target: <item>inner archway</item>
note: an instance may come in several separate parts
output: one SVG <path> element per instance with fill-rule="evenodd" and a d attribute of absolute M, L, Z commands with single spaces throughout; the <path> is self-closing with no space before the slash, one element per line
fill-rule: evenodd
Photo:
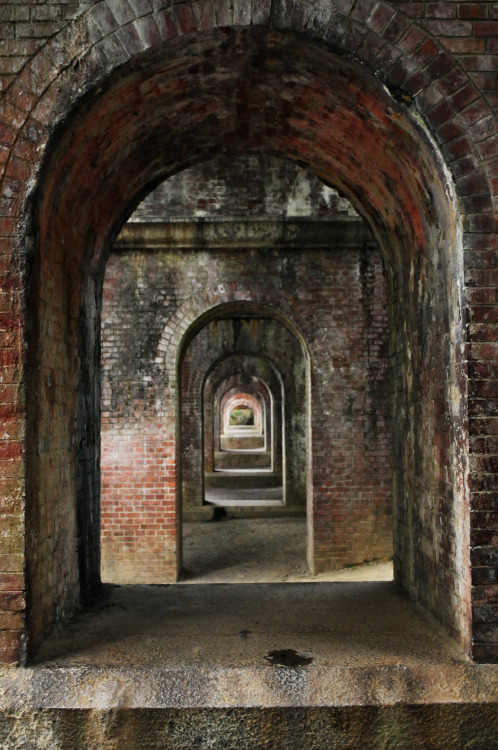
<path fill-rule="evenodd" d="M 460 450 L 465 433 L 461 376 L 460 254 L 450 187 L 434 147 L 407 111 L 370 74 L 314 43 L 257 28 L 204 33 L 143 54 L 139 70 L 123 67 L 100 93 L 83 102 L 59 134 L 47 162 L 37 207 L 38 244 L 32 270 L 32 308 L 38 312 L 30 344 L 37 365 L 29 373 L 31 394 L 50 387 L 53 372 L 58 371 L 68 409 L 40 415 L 34 402 L 31 407 L 30 425 L 34 448 L 30 456 L 30 475 L 35 478 L 27 525 L 33 540 L 43 524 L 42 508 L 49 502 L 56 502 L 66 544 L 51 540 L 52 547 L 40 562 L 34 540 L 28 562 L 32 600 L 31 625 L 34 640 L 98 582 L 98 401 L 96 397 L 98 340 L 95 334 L 104 261 L 115 233 L 138 200 L 161 178 L 224 150 L 277 154 L 304 164 L 351 197 L 369 224 L 384 253 L 390 293 L 395 481 L 395 560 L 397 577 L 406 589 L 464 639 L 468 614 L 467 530 L 463 499 L 466 464 Z M 323 461 L 312 463 L 315 508 L 327 510 L 339 488 L 331 477 L 320 433 L 313 430 L 314 456 L 322 449 Z M 50 446 L 51 456 L 64 456 L 67 491 L 53 501 L 49 480 L 40 469 L 39 446 Z M 227 73 L 227 87 L 206 72 L 198 83 L 204 53 L 212 54 Z M 176 444 L 167 444 L 162 455 L 173 473 L 168 488 L 168 503 L 175 495 Z M 61 567 L 70 571 L 47 598 L 44 583 Z M 463 604 L 459 609 L 442 594 L 438 570 L 445 569 L 444 590 L 451 590 Z M 172 330 L 178 341 L 198 313 L 194 302 L 181 327 Z M 307 339 L 318 348 L 323 328 L 310 321 Z M 355 407 L 342 392 L 343 417 L 354 417 Z M 224 276 L 206 287 L 206 296 L 216 297 L 213 288 L 232 281 Z M 326 535 L 314 544 L 325 557 L 332 538 Z M 172 563 L 171 552 L 164 550 L 159 561 L 165 571 Z M 158 404 L 158 417 L 171 417 L 170 405 Z M 449 539 L 443 519 L 460 531 Z M 175 364 L 168 363 L 164 372 L 175 381 Z M 172 86 L 183 66 L 184 76 L 181 88 Z M 63 331 L 58 346 L 54 346 L 53 330 Z M 240 67 L 231 66 L 235 48 Z M 94 164 L 91 179 L 83 165 Z M 248 98 L 240 101 L 242 81 Z M 49 295 L 54 282 L 61 294 Z M 293 314 L 287 299 L 283 313 Z"/>
<path fill-rule="evenodd" d="M 237 403 L 233 404 L 228 414 L 228 421 L 229 427 L 237 427 L 246 426 L 255 427 L 255 414 L 260 417 L 261 407 L 255 409 L 252 403 L 252 399 L 247 399 L 245 394 L 237 394 Z"/>
<path fill-rule="evenodd" d="M 157 335 L 150 337 L 151 329 L 162 330 L 169 335 L 186 314 L 178 305 L 182 294 L 188 310 L 199 293 L 199 270 L 210 278 L 221 272 L 236 280 L 224 292 L 235 297 L 229 306 L 217 306 L 209 323 L 195 330 L 182 363 L 182 409 L 177 422 L 182 431 L 182 495 L 177 517 L 203 517 L 202 482 L 221 493 L 220 475 L 203 476 L 201 456 L 201 378 L 214 357 L 221 356 L 220 369 L 209 374 L 220 379 L 220 388 L 237 374 L 241 382 L 229 381 L 237 389 L 249 375 L 272 385 L 273 394 L 285 392 L 285 453 L 257 452 L 250 456 L 262 470 L 275 459 L 275 472 L 256 488 L 256 477 L 251 475 L 251 487 L 239 488 L 259 502 L 245 504 L 244 513 L 255 512 L 295 514 L 304 508 L 314 482 L 307 482 L 306 455 L 310 438 L 306 408 L 311 401 L 323 438 L 337 445 L 329 473 L 342 489 L 340 499 L 328 513 L 310 517 L 309 568 L 314 571 L 316 566 L 311 542 L 335 513 L 335 539 L 320 562 L 321 572 L 391 555 L 389 436 L 386 293 L 380 256 L 360 219 L 343 198 L 339 215 L 333 212 L 339 198 L 311 174 L 253 157 L 236 160 L 221 160 L 178 176 L 148 199 L 127 226 L 108 265 L 109 283 L 104 285 L 103 334 L 105 403 L 119 408 L 104 409 L 103 434 L 102 554 L 106 579 L 116 583 L 148 581 L 154 571 L 153 565 L 164 539 L 152 518 L 150 540 L 146 533 L 145 514 L 152 501 L 161 501 L 162 477 L 155 458 L 166 431 L 150 412 L 151 399 L 144 399 L 144 383 L 154 382 L 161 399 L 172 402 L 171 383 L 154 366 L 156 362 L 172 363 L 178 357 L 176 339 L 162 358 L 156 357 Z M 261 178 L 283 194 L 288 185 L 300 180 L 292 211 L 301 210 L 307 235 L 275 245 L 275 224 L 283 235 L 299 220 L 287 218 L 287 203 L 283 203 L 284 216 L 277 216 L 274 196 L 272 219 L 258 215 L 256 220 L 231 214 L 227 203 L 220 219 L 201 215 L 205 241 L 199 242 L 199 223 L 189 207 L 183 216 L 179 247 L 166 240 L 160 248 L 155 237 L 171 238 L 171 223 L 181 217 L 182 183 L 202 185 L 204 173 L 210 175 L 208 190 L 223 194 L 224 184 L 236 174 L 257 175 L 256 187 L 261 191 Z M 292 315 L 308 328 L 312 312 L 318 325 L 329 326 L 330 332 L 315 354 L 323 373 L 312 397 L 306 393 L 303 357 L 287 327 L 276 319 L 275 299 L 292 299 Z M 240 278 L 245 277 L 248 261 L 273 277 L 271 293 L 248 306 L 254 290 L 249 287 L 241 300 Z M 267 363 L 276 358 L 286 381 L 284 391 L 260 356 L 256 362 L 246 361 L 250 351 L 253 357 L 264 351 Z M 319 199 L 328 211 L 312 223 L 318 209 L 308 203 Z M 256 227 L 259 233 L 257 250 L 246 248 Z M 308 284 L 314 299 L 295 303 Z M 186 227 L 193 231 L 193 246 L 184 247 Z M 223 247 L 209 239 L 218 235 L 223 226 Z M 204 455 L 211 472 L 215 472 L 214 456 Z M 123 438 L 132 441 L 133 459 L 129 457 Z M 345 282 L 357 291 L 346 298 L 343 287 Z M 260 277 L 252 270 L 251 283 L 260 288 Z M 252 197 L 256 190 L 250 190 L 251 210 L 259 210 Z M 219 458 L 234 459 L 233 453 L 219 452 Z M 214 436 L 204 431 L 206 447 Z M 242 212 L 241 193 L 235 203 Z M 342 367 L 335 373 L 333 357 Z M 332 397 L 329 412 L 323 405 Z M 200 188 L 198 202 L 205 196 Z"/>
<path fill-rule="evenodd" d="M 223 306 L 212 321 L 200 329 L 189 344 L 182 365 L 182 406 L 180 423 L 182 432 L 183 509 L 202 502 L 202 439 L 204 439 L 204 465 L 211 482 L 222 467 L 229 471 L 245 461 L 248 471 L 259 469 L 272 473 L 270 487 L 275 483 L 283 487 L 282 502 L 286 505 L 306 507 L 309 416 L 309 365 L 301 343 L 290 329 L 289 323 L 275 317 L 283 314 L 271 306 L 272 299 L 268 298 L 264 306 L 239 302 L 224 312 Z M 266 426 L 257 450 L 250 453 L 226 451 L 221 427 L 216 417 L 225 406 L 224 397 L 232 398 L 246 382 L 253 391 L 253 395 L 261 394 L 266 404 Z M 200 426 L 199 417 L 202 413 L 205 429 Z M 272 443 L 265 445 L 265 435 Z"/>
<path fill-rule="evenodd" d="M 240 302 L 215 308 L 207 321 L 187 341 L 181 365 L 182 398 L 180 423 L 182 434 L 182 493 L 181 508 L 184 525 L 184 546 L 182 580 L 190 582 L 229 581 L 250 582 L 283 578 L 278 571 L 281 566 L 288 567 L 287 574 L 294 568 L 294 556 L 301 571 L 306 572 L 306 539 L 312 540 L 312 518 L 308 534 L 306 526 L 308 445 L 302 439 L 310 428 L 310 414 L 306 407 L 310 400 L 306 393 L 310 386 L 309 359 L 290 322 L 268 305 Z M 251 406 L 256 418 L 251 426 L 230 425 L 230 416 L 240 406 Z M 285 561 L 284 550 L 295 548 L 298 536 L 298 550 Z M 281 374 L 283 362 L 289 366 L 289 373 Z M 204 416 L 202 427 L 197 418 L 200 413 Z M 223 526 L 211 523 L 224 519 Z M 292 488 L 287 498 L 284 487 Z"/>

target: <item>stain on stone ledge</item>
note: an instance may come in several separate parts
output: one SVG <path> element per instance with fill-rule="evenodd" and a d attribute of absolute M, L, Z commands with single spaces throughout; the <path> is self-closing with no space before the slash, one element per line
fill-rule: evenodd
<path fill-rule="evenodd" d="M 283 649 L 279 650 L 274 650 L 269 652 L 264 658 L 271 664 L 277 666 L 283 666 L 296 668 L 297 667 L 303 667 L 308 665 L 313 662 L 313 657 L 307 656 L 300 654 L 293 649 Z"/>

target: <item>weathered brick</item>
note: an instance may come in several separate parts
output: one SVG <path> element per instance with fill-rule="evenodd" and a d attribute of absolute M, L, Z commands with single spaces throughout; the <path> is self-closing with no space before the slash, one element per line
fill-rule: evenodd
<path fill-rule="evenodd" d="M 362 22 L 366 22 L 371 14 L 372 10 L 372 3 L 368 0 L 357 0 L 354 5 L 350 14 L 356 21 Z"/>
<path fill-rule="evenodd" d="M 473 616 L 475 621 L 477 622 L 494 623 L 498 622 L 498 605 L 485 605 L 483 606 L 477 606 L 473 608 Z"/>
<path fill-rule="evenodd" d="M 174 37 L 177 35 L 177 29 L 170 7 L 157 12 L 154 17 L 156 25 L 163 41 L 165 41 Z"/>
<path fill-rule="evenodd" d="M 473 145 L 469 139 L 465 136 L 459 138 L 444 145 L 444 151 L 450 161 L 460 159 L 473 151 Z"/>
<path fill-rule="evenodd" d="M 394 43 L 398 41 L 402 35 L 406 33 L 410 25 L 409 21 L 402 13 L 396 13 L 387 24 L 382 33 L 383 38 L 387 41 Z"/>
<path fill-rule="evenodd" d="M 472 36 L 472 23 L 468 21 L 458 20 L 431 20 L 433 19 L 424 21 L 424 25 L 434 36 L 451 37 L 459 36 L 464 37 L 468 37 Z"/>
<path fill-rule="evenodd" d="M 8 170 L 0 205 L 6 261 L 19 265 L 18 250 L 21 205 L 28 190 L 32 190 L 43 158 L 56 148 L 52 139 L 46 151 L 48 131 L 68 118 L 66 103 L 89 94 L 89 103 L 102 82 L 104 91 L 110 80 L 107 74 L 131 58 L 163 39 L 176 41 L 179 70 L 188 70 L 192 80 L 176 80 L 176 88 L 157 92 L 167 106 L 181 105 L 167 126 L 168 145 L 158 138 L 148 152 L 148 165 L 154 163 L 161 149 L 173 151 L 172 172 L 184 166 L 195 151 L 195 158 L 215 155 L 220 143 L 235 149 L 277 150 L 329 174 L 329 157 L 341 161 L 350 137 L 338 141 L 331 113 L 313 87 L 301 84 L 299 54 L 287 71 L 281 67 L 278 33 L 258 64 L 269 54 L 280 77 L 269 66 L 234 84 L 231 76 L 244 59 L 244 42 L 241 35 L 232 55 L 196 58 L 206 31 L 215 21 L 220 25 L 269 24 L 270 3 L 172 2 L 141 0 L 108 1 L 97 3 L 5 3 L 1 7 L 0 82 L 7 91 L 0 129 L 0 165 Z M 493 430 L 496 407 L 493 395 L 494 330 L 496 229 L 489 195 L 498 191 L 496 121 L 491 110 L 498 108 L 496 4 L 472 2 L 372 2 L 300 3 L 282 1 L 273 3 L 273 27 L 293 28 L 363 61 L 392 86 L 402 103 L 411 94 L 430 131 L 446 143 L 443 156 L 453 172 L 464 217 L 465 238 L 467 285 L 464 292 L 469 302 L 484 309 L 469 311 L 471 325 L 465 340 L 479 339 L 482 343 L 472 343 L 470 372 L 489 381 L 469 405 L 472 429 Z M 103 212 L 69 232 L 61 211 L 50 230 L 70 248 L 78 235 L 95 234 L 97 246 L 108 231 L 105 216 L 111 216 L 114 202 L 125 204 L 126 187 L 119 185 L 111 198 L 102 190 L 109 171 L 120 168 L 115 158 L 117 143 L 128 149 L 131 160 L 137 143 L 145 143 L 150 121 L 143 120 L 140 136 L 123 145 L 127 137 L 126 112 L 141 118 L 143 100 L 138 96 L 116 108 L 113 133 L 94 134 L 102 150 L 108 149 L 108 161 L 84 187 L 85 169 L 80 168 L 81 196 L 98 188 Z M 388 222 L 382 206 L 388 192 L 403 189 L 403 180 L 384 162 L 374 136 L 365 162 L 374 180 L 379 171 L 392 176 L 391 188 L 361 188 L 373 214 Z M 80 270 L 70 263 L 63 268 L 54 261 L 40 305 L 58 298 L 58 280 L 64 276 L 77 287 Z M 7 323 L 0 351 L 24 352 L 23 319 L 17 318 Z M 43 384 L 40 401 L 46 424 L 60 408 L 61 393 L 55 386 Z M 438 451 L 446 451 L 450 441 L 441 398 L 434 400 L 434 418 L 440 429 Z M 220 70 L 225 72 L 209 102 L 212 112 L 202 128 L 204 84 Z M 18 280 L 6 279 L 0 307 L 5 312 L 18 303 Z M 22 377 L 15 356 L 5 357 L 5 387 Z M 62 311 L 42 322 L 56 339 L 66 322 Z M 273 77 L 283 82 L 274 95 L 263 95 L 258 81 Z M 176 40 L 178 30 L 189 37 L 191 66 L 182 68 L 184 49 Z M 418 159 L 398 141 L 399 163 L 411 163 L 416 171 Z M 172 121 L 191 118 L 177 141 L 170 139 Z M 346 177 L 360 195 L 361 168 L 352 166 Z M 21 414 L 21 393 L 4 405 L 10 414 Z M 355 127 L 370 109 L 363 100 L 351 129 L 351 137 L 357 137 Z M 426 362 L 417 376 L 430 383 L 434 373 Z M 307 103 L 305 108 L 295 105 L 290 80 Z M 236 130 L 227 121 L 234 100 L 239 118 Z M 48 448 L 41 440 L 40 466 L 48 470 Z M 426 263 L 424 228 L 419 238 L 420 264 Z M 320 121 L 328 123 L 328 141 L 317 137 Z M 18 423 L 8 451 L 19 445 L 21 430 Z M 142 167 L 137 160 L 130 184 L 138 184 Z M 62 465 L 63 446 L 53 450 L 57 466 Z M 19 460 L 5 460 L 8 479 Z M 351 106 L 338 99 L 334 106 L 348 114 Z M 91 164 L 95 154 L 89 146 L 82 164 Z M 71 161 L 68 157 L 60 187 L 71 172 Z M 143 56 L 133 73 L 140 76 L 145 69 Z M 408 189 L 396 208 L 408 206 Z M 84 10 L 93 19 L 86 34 Z M 397 302 L 412 298 L 408 286 Z M 181 100 L 184 85 L 195 93 Z M 383 127 L 394 121 L 393 112 L 388 112 Z M 52 207 L 58 206 L 59 193 L 54 189 Z M 226 29 L 215 32 L 226 41 L 229 35 Z M 371 106 L 372 123 L 381 115 Z M 312 54 L 321 55 L 324 49 L 318 43 Z M 416 207 L 405 208 L 408 222 Z M 344 78 L 335 94 L 349 86 Z M 190 139 L 189 150 L 183 150 L 183 138 Z M 153 106 L 152 85 L 146 107 Z M 68 318 L 74 326 L 75 316 L 68 308 Z M 447 481 L 441 479 L 441 492 L 446 492 Z M 47 495 L 57 497 L 55 484 Z M 53 382 L 61 382 L 63 373 L 56 374 Z M 319 76 L 329 74 L 325 64 Z M 429 75 L 438 81 L 428 86 Z M 402 358 L 402 348 L 392 356 Z M 76 201 L 68 200 L 67 212 Z M 27 119 L 34 106 L 35 117 Z M 254 49 L 254 60 L 262 52 Z M 87 43 L 97 44 L 91 52 Z"/>
<path fill-rule="evenodd" d="M 479 567 L 475 567 L 472 572 L 472 581 L 473 585 L 483 585 L 490 584 L 494 583 L 498 581 L 498 567 L 485 567 L 481 568 Z"/>
<path fill-rule="evenodd" d="M 455 117 L 444 123 L 437 131 L 439 140 L 443 143 L 448 142 L 460 137 L 464 134 L 462 125 L 459 119 Z M 466 177 L 459 181 L 460 186 L 464 187 L 468 184 L 468 180 L 473 178 L 471 177 Z M 467 192 L 462 192 L 462 194 L 468 194 L 468 190 Z"/>
<path fill-rule="evenodd" d="M 486 54 L 476 55 L 469 55 L 461 58 L 461 63 L 466 71 L 494 71 L 498 70 L 498 61 L 494 55 Z"/>
<path fill-rule="evenodd" d="M 411 26 L 404 35 L 399 44 L 400 48 L 408 54 L 413 53 L 427 38 L 427 34 L 423 30 L 416 26 Z"/>
<path fill-rule="evenodd" d="M 127 0 L 106 0 L 106 4 L 114 17 L 120 26 L 128 23 L 136 18 L 136 14 L 129 1 Z"/>
<path fill-rule="evenodd" d="M 495 157 L 497 153 L 498 143 L 498 135 L 494 133 L 494 135 L 484 140 L 480 141 L 477 145 L 479 152 L 483 158 L 488 158 Z"/>
<path fill-rule="evenodd" d="M 201 0 L 192 4 L 193 11 L 196 18 L 196 22 L 199 29 L 207 29 L 214 26 L 214 17 L 212 7 L 208 0 Z"/>
<path fill-rule="evenodd" d="M 379 2 L 368 20 L 368 25 L 375 31 L 381 33 L 392 19 L 394 15 L 394 11 L 387 3 Z"/>
<path fill-rule="evenodd" d="M 475 642 L 479 644 L 489 644 L 488 649 L 494 644 L 495 648 L 494 647 L 495 660 L 498 655 L 498 624 L 486 624 L 476 623 L 473 630 Z"/>
<path fill-rule="evenodd" d="M 498 21 L 476 21 L 473 25 L 473 29 L 475 37 L 487 37 L 496 38 L 498 35 Z"/>
<path fill-rule="evenodd" d="M 196 30 L 196 25 L 191 6 L 188 4 L 183 5 L 178 5 L 173 8 L 173 12 L 176 20 L 177 26 L 181 34 L 187 34 Z"/>
<path fill-rule="evenodd" d="M 466 2 L 461 2 L 457 4 L 458 8 L 458 17 L 465 19 L 479 19 L 486 18 L 488 9 L 486 3 L 478 2 L 464 3 Z"/>
<path fill-rule="evenodd" d="M 25 598 L 22 590 L 4 591 L 0 591 L 0 611 L 23 611 L 25 608 Z"/>
<path fill-rule="evenodd" d="M 457 14 L 457 3 L 453 2 L 429 2 L 426 6 L 426 18 L 455 18 Z"/>
<path fill-rule="evenodd" d="M 486 45 L 484 39 L 478 39 L 462 37 L 446 37 L 441 40 L 448 51 L 459 55 L 482 54 L 486 52 Z M 463 66 L 467 67 L 466 59 L 462 59 Z"/>
<path fill-rule="evenodd" d="M 464 86 L 458 91 L 450 97 L 451 102 L 455 109 L 459 110 L 464 108 L 479 98 L 479 93 L 476 87 L 473 84 L 469 83 Z"/>
<path fill-rule="evenodd" d="M 466 84 L 467 80 L 465 74 L 459 66 L 455 66 L 446 72 L 442 74 L 438 80 L 438 84 L 440 89 L 444 95 L 449 95 L 456 91 Z"/>

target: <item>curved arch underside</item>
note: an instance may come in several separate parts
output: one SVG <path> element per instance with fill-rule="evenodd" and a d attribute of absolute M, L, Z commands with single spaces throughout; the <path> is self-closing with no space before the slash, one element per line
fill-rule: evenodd
<path fill-rule="evenodd" d="M 282 35 L 255 27 L 251 29 L 219 29 L 152 48 L 115 73 L 105 91 L 87 96 L 58 140 L 46 172 L 39 212 L 43 236 L 52 229 L 65 230 L 59 214 L 73 217 L 72 234 L 79 230 L 89 239 L 92 253 L 106 248 L 110 230 L 118 228 L 137 203 L 158 181 L 220 151 L 262 152 L 291 159 L 307 166 L 329 183 L 344 191 L 370 222 L 395 268 L 400 266 L 395 257 L 396 239 L 417 247 L 421 254 L 428 247 L 430 232 L 448 210 L 448 190 L 443 171 L 422 130 L 373 75 L 322 47 L 289 34 Z"/>

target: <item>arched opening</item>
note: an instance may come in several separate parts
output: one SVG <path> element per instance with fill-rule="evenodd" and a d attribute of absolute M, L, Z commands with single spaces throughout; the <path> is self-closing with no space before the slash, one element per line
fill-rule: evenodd
<path fill-rule="evenodd" d="M 240 302 L 216 307 L 201 327 L 194 326 L 194 335 L 187 334 L 180 356 L 182 392 L 181 416 L 182 494 L 180 505 L 183 517 L 186 554 L 183 558 L 184 577 L 202 581 L 263 580 L 270 575 L 279 546 L 292 547 L 297 533 L 301 537 L 296 557 L 302 570 L 306 570 L 306 539 L 312 540 L 312 517 L 306 529 L 307 487 L 310 460 L 306 440 L 310 430 L 310 362 L 302 337 L 292 330 L 293 324 L 277 310 L 268 305 Z M 250 405 L 257 416 L 253 426 L 230 425 L 230 417 L 239 405 Z M 255 545 L 261 558 L 254 574 L 244 561 L 244 549 Z M 226 519 L 225 530 L 212 528 L 211 520 Z M 202 434 L 197 416 L 203 414 L 204 422 Z M 205 549 L 211 545 L 212 565 Z"/>
<path fill-rule="evenodd" d="M 467 643 L 469 614 L 468 529 L 464 498 L 467 464 L 461 449 L 466 437 L 463 402 L 460 291 L 460 246 L 450 184 L 434 147 L 411 115 L 368 73 L 322 47 L 291 35 L 256 28 L 210 31 L 144 52 L 138 64 L 118 70 L 102 89 L 78 105 L 73 116 L 58 133 L 47 159 L 35 205 L 36 246 L 31 257 L 30 309 L 35 311 L 30 338 L 28 382 L 30 394 L 43 393 L 46 398 L 29 402 L 28 565 L 31 643 L 35 647 L 56 619 L 63 617 L 99 584 L 99 430 L 98 321 L 104 264 L 113 240 L 121 224 L 141 198 L 161 179 L 221 152 L 263 153 L 296 161 L 344 192 L 364 216 L 383 252 L 389 289 L 394 478 L 395 579 L 415 598 L 431 610 L 462 643 Z M 331 477 L 329 459 L 338 449 L 313 428 L 312 502 L 315 512 L 326 516 L 342 490 L 336 476 Z M 227 294 L 219 288 L 231 280 L 224 277 L 206 285 L 200 310 L 194 301 L 170 336 L 176 346 L 187 329 L 218 298 L 234 301 L 251 287 L 250 281 Z M 169 439 L 156 446 L 164 463 L 164 501 L 174 507 L 178 482 L 177 444 Z M 341 514 L 332 512 L 322 534 L 313 540 L 314 565 L 329 564 L 329 549 L 338 547 L 334 534 Z M 312 316 L 302 327 L 311 350 L 319 353 L 323 330 Z M 175 552 L 163 545 L 153 564 L 164 573 L 175 571 Z M 348 419 L 354 419 L 356 404 L 338 389 L 333 396 L 341 399 L 345 446 Z M 56 503 L 57 533 L 44 534 L 44 506 Z M 66 491 L 53 494 L 50 476 L 42 467 L 50 460 Z M 282 313 L 291 318 L 307 301 L 297 298 L 282 301 Z M 157 401 L 155 419 L 176 419 L 170 404 Z M 212 56 L 227 75 L 223 83 L 210 73 L 205 60 Z M 177 389 L 176 362 L 163 360 L 165 375 Z M 326 375 L 326 352 L 313 370 L 313 385 Z M 176 536 L 174 516 L 164 515 L 164 534 Z M 321 406 L 325 423 L 330 404 L 324 394 Z M 339 356 L 333 371 L 342 369 Z"/>
<path fill-rule="evenodd" d="M 273 407 L 275 396 L 267 383 L 253 374 L 253 368 L 247 368 L 244 363 L 256 359 L 248 355 L 235 356 L 226 361 L 211 377 L 206 378 L 203 394 L 204 436 L 204 448 L 205 470 L 212 472 L 220 468 L 223 462 L 223 453 L 234 453 L 246 451 L 264 453 L 263 463 L 270 469 L 274 467 L 275 440 L 281 439 L 281 434 L 273 436 L 274 420 Z M 279 393 L 278 404 L 283 403 Z M 240 393 L 242 387 L 247 393 Z"/>
<path fill-rule="evenodd" d="M 293 488 L 284 501 L 306 506 L 306 436 L 309 419 L 306 415 L 309 400 L 306 396 L 309 380 L 307 358 L 299 339 L 290 329 L 290 321 L 273 304 L 269 296 L 265 302 L 236 301 L 214 309 L 210 320 L 199 328 L 189 342 L 182 361 L 182 405 L 180 425 L 182 431 L 183 507 L 202 504 L 202 455 L 209 482 L 220 478 L 220 469 L 228 471 L 246 466 L 247 472 L 262 470 L 276 475 L 272 479 L 285 488 Z M 242 389 L 246 395 L 246 400 L 255 399 L 254 409 L 259 398 L 263 408 L 265 423 L 253 438 L 243 434 L 228 434 L 230 406 Z M 292 455 L 292 460 L 286 462 L 286 473 L 281 478 L 285 454 Z M 245 260 L 237 259 L 230 272 L 238 275 L 237 266 Z M 204 417 L 204 431 L 200 427 L 199 414 Z M 200 447 L 204 440 L 204 454 Z M 284 411 L 290 416 L 284 420 Z"/>
<path fill-rule="evenodd" d="M 136 247 L 123 251 L 124 275 L 110 273 L 112 307 L 103 309 L 104 388 L 110 391 L 103 400 L 118 405 L 122 415 L 106 410 L 103 438 L 102 550 L 105 579 L 117 583 L 149 581 L 148 545 L 142 520 L 143 497 L 161 500 L 161 475 L 154 468 L 154 420 L 144 419 L 143 383 L 157 379 L 157 389 L 164 382 L 163 400 L 172 400 L 171 383 L 153 370 L 155 360 L 174 362 L 183 346 L 182 340 L 157 359 L 154 343 L 147 358 L 143 341 L 152 325 L 171 333 L 181 292 L 189 301 L 202 291 L 190 281 L 200 270 L 210 278 L 222 272 L 235 280 L 246 274 L 247 259 L 272 277 L 273 287 L 264 305 L 247 302 L 254 292 L 250 287 L 244 293 L 246 301 L 234 299 L 227 307 L 217 307 L 212 319 L 195 330 L 183 360 L 181 374 L 182 408 L 177 427 L 181 430 L 182 496 L 177 513 L 189 522 L 204 520 L 211 500 L 202 507 L 201 418 L 204 413 L 206 428 L 211 418 L 201 407 L 201 379 L 213 360 L 222 359 L 211 372 L 222 399 L 228 381 L 238 394 L 250 377 L 269 384 L 280 405 L 277 412 L 286 431 L 274 457 L 272 451 L 214 451 L 215 444 L 222 449 L 219 425 L 216 436 L 204 429 L 205 445 L 211 444 L 211 456 L 205 453 L 204 500 L 208 491 L 218 509 L 229 507 L 229 515 L 280 518 L 293 527 L 293 543 L 286 542 L 280 527 L 278 544 L 268 539 L 269 550 L 295 546 L 295 535 L 300 537 L 298 557 L 276 576 L 279 580 L 306 576 L 306 525 L 298 532 L 294 518 L 305 515 L 307 490 L 306 453 L 310 437 L 306 407 L 312 400 L 304 385 L 309 378 L 298 341 L 275 315 L 275 301 L 279 295 L 293 300 L 309 284 L 317 303 L 306 300 L 299 314 L 305 325 L 313 311 L 317 327 L 323 323 L 332 329 L 317 352 L 328 375 L 317 386 L 313 401 L 322 436 L 342 447 L 329 471 L 345 491 L 333 510 L 344 518 L 336 518 L 336 540 L 317 570 L 321 575 L 346 565 L 351 566 L 392 555 L 390 516 L 389 416 L 387 380 L 387 314 L 381 260 L 363 225 L 349 204 L 347 213 L 314 222 L 305 214 L 307 236 L 275 245 L 275 224 L 258 215 L 258 250 L 245 249 L 255 228 L 246 218 L 223 211 L 223 249 L 208 240 L 220 232 L 219 224 L 209 222 L 204 210 L 201 218 L 205 241 L 199 242 L 199 227 L 192 218 L 196 247 L 160 249 L 148 246 L 148 226 L 141 237 L 136 222 L 132 230 Z M 235 157 L 181 174 L 151 195 L 135 214 L 179 220 L 184 180 L 194 187 L 209 173 L 209 190 L 219 194 L 234 175 L 258 173 L 257 189 L 263 172 L 273 194 L 277 184 L 284 193 L 290 183 L 301 181 L 292 205 L 304 213 L 310 196 L 320 199 L 331 212 L 339 197 L 307 172 L 262 159 Z M 134 427 L 122 417 L 126 401 L 133 407 L 126 413 L 137 423 L 132 460 L 123 449 L 123 434 L 129 438 Z M 309 570 L 316 571 L 312 544 L 323 520 L 311 514 L 308 551 Z M 358 286 L 358 298 L 344 299 L 344 279 Z M 174 290 L 176 303 L 156 304 L 165 289 Z M 156 532 L 150 542 L 153 565 L 162 538 Z M 171 228 L 156 220 L 154 234 L 170 234 Z M 287 219 L 279 219 L 278 234 L 285 234 L 292 227 Z M 114 445 L 109 452 L 109 422 L 116 428 Z M 123 311 L 135 306 L 137 313 L 124 323 Z M 113 386 L 106 374 L 110 361 L 117 381 Z M 121 359 L 113 348 L 118 338 L 123 338 Z M 277 380 L 268 367 L 271 360 L 278 364 Z M 251 283 L 259 289 L 261 279 L 251 271 Z M 180 571 L 181 549 L 172 545 Z M 124 329 L 106 324 L 109 317 L 124 325 Z M 337 391 L 329 412 L 323 403 Z M 183 242 L 190 209 L 182 219 Z M 299 270 L 305 257 L 309 268 L 303 276 Z M 140 342 L 140 350 L 129 356 L 135 340 Z M 174 198 L 177 204 L 172 218 L 169 205 Z M 242 212 L 242 195 L 237 196 L 238 213 Z M 122 484 L 132 474 L 135 486 Z M 109 455 L 117 469 L 109 472 Z M 245 464 L 243 476 L 233 473 Z M 343 236 L 345 215 L 349 234 Z M 341 368 L 335 374 L 333 356 Z M 263 564 L 255 572 L 261 581 Z M 135 337 L 142 325 L 145 336 Z M 187 190 L 191 202 L 196 189 Z M 344 495 L 354 504 L 349 510 Z M 206 529 L 200 541 L 208 542 Z M 347 464 L 355 461 L 354 473 Z M 276 198 L 271 196 L 274 215 Z"/>
<path fill-rule="evenodd" d="M 233 427 L 243 427 L 248 426 L 254 428 L 256 424 L 255 419 L 255 412 L 260 418 L 261 412 L 261 407 L 255 409 L 251 404 L 253 399 L 246 399 L 244 394 L 240 394 L 237 399 L 237 403 L 232 406 L 228 412 L 228 428 Z"/>

